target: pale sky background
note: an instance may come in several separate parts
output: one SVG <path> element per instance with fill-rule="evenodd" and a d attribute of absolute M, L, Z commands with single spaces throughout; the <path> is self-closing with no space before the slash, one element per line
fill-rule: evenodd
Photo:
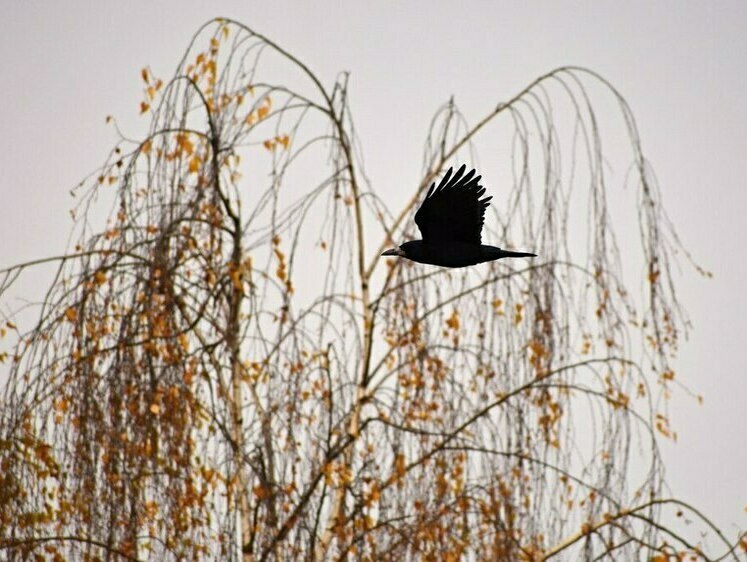
<path fill-rule="evenodd" d="M 148 64 L 162 77 L 170 77 L 196 28 L 212 16 L 225 16 L 240 20 L 301 58 L 329 85 L 341 70 L 350 70 L 353 109 L 370 179 L 380 195 L 403 201 L 403 190 L 414 189 L 421 169 L 423 141 L 433 112 L 452 94 L 472 123 L 541 74 L 561 65 L 584 65 L 602 74 L 623 93 L 637 118 L 644 150 L 656 170 L 665 206 L 687 249 L 716 278 L 706 281 L 683 265 L 678 290 L 695 328 L 681 347 L 677 377 L 705 399 L 702 406 L 680 391 L 671 403 L 672 423 L 679 436 L 678 444 L 662 444 L 672 493 L 711 516 L 732 537 L 747 526 L 747 379 L 743 362 L 747 354 L 747 253 L 744 249 L 747 188 L 744 181 L 747 140 L 747 2 L 424 2 L 283 1 L 47 2 L 1 0 L 3 24 L 0 39 L 0 266 L 63 252 L 71 225 L 69 189 L 102 163 L 115 138 L 104 116 L 114 114 L 126 131 L 138 133 L 146 124 L 137 114 L 141 95 L 140 68 Z M 30 296 L 40 296 L 40 287 L 29 286 Z M 500 189 L 494 187 L 495 203 L 501 205 Z"/>

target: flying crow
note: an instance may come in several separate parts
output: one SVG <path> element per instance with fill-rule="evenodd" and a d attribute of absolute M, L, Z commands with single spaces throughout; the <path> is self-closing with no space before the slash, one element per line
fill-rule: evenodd
<path fill-rule="evenodd" d="M 449 169 L 437 187 L 435 181 L 431 186 L 426 197 L 415 216 L 415 221 L 422 235 L 422 240 L 407 241 L 397 248 L 384 251 L 383 256 L 401 256 L 416 262 L 455 268 L 467 266 L 508 257 L 535 257 L 533 253 L 507 251 L 497 247 L 481 244 L 481 232 L 484 221 L 484 215 L 492 196 L 480 200 L 486 189 L 478 184 L 482 176 L 475 176 L 475 169 L 464 175 L 466 168 L 463 164 L 452 178 L 453 168 Z"/>

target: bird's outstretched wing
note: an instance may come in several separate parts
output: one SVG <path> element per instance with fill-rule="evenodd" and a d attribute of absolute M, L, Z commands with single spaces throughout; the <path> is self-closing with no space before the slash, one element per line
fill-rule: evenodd
<path fill-rule="evenodd" d="M 486 190 L 478 184 L 482 176 L 475 176 L 475 169 L 464 175 L 466 168 L 463 164 L 452 178 L 452 168 L 449 169 L 437 187 L 435 181 L 431 186 L 425 199 L 415 215 L 415 221 L 420 229 L 424 243 L 437 243 L 456 242 L 480 244 L 485 211 L 492 197 L 480 198 Z"/>

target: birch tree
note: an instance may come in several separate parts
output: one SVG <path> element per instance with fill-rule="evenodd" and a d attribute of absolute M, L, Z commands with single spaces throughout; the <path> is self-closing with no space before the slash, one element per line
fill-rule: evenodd
<path fill-rule="evenodd" d="M 7 371 L 0 418 L 0 551 L 6 560 L 371 560 L 665 560 L 738 558 L 738 538 L 727 538 L 702 512 L 666 494 L 659 442 L 676 437 L 665 404 L 676 378 L 672 362 L 688 323 L 671 270 L 676 254 L 696 271 L 666 215 L 632 112 L 619 90 L 591 70 L 564 66 L 532 80 L 519 93 L 486 96 L 485 115 L 472 124 L 451 100 L 438 110 L 425 137 L 422 176 L 402 208 L 392 209 L 364 174 L 362 144 L 356 135 L 346 73 L 328 85 L 297 57 L 243 24 L 219 18 L 198 29 L 172 77 L 160 78 L 144 68 L 141 112 L 150 125 L 144 138 L 121 137 L 100 169 L 76 189 L 75 231 L 70 252 L 2 269 L 0 295 L 6 294 L 39 264 L 55 264 L 54 280 L 25 328 L 5 301 L 2 359 Z M 415 235 L 412 217 L 429 186 L 451 165 L 479 158 L 499 163 L 508 183 L 489 188 L 497 196 L 486 221 L 486 238 L 538 252 L 532 263 L 497 263 L 454 271 L 379 257 L 386 246 Z M 624 174 L 609 174 L 604 141 L 612 133 L 625 138 Z M 629 205 L 623 244 L 611 196 Z M 93 216 L 105 198 L 115 200 L 105 225 Z M 485 139 L 488 134 L 504 139 L 510 149 L 499 154 Z"/>

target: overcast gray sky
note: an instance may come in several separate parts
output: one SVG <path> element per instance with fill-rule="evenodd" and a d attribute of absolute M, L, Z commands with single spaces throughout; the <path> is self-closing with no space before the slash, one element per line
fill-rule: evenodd
<path fill-rule="evenodd" d="M 0 221 L 0 266 L 63 251 L 71 224 L 67 213 L 72 201 L 67 191 L 101 163 L 116 138 L 103 119 L 114 114 L 126 130 L 136 133 L 146 125 L 137 115 L 141 97 L 140 68 L 148 64 L 163 77 L 170 76 L 197 26 L 218 14 L 242 21 L 301 57 L 329 84 L 340 70 L 350 70 L 353 108 L 370 178 L 380 195 L 401 201 L 408 185 L 414 189 L 421 167 L 422 145 L 433 111 L 452 94 L 472 122 L 545 71 L 564 64 L 585 65 L 602 74 L 624 94 L 637 118 L 644 149 L 658 176 L 665 205 L 686 247 L 716 278 L 706 281 L 683 266 L 679 291 L 695 329 L 682 347 L 677 375 L 695 392 L 705 396 L 703 406 L 680 391 L 670 407 L 679 443 L 663 445 L 672 493 L 704 510 L 733 537 L 736 528 L 747 528 L 747 442 L 745 357 L 747 353 L 747 257 L 744 247 L 747 194 L 744 177 L 747 142 L 747 2 L 407 2 L 269 2 L 238 1 L 18 2 L 4 0 L 0 53 L 0 193 L 3 212 Z M 500 205 L 500 189 L 494 188 L 495 203 Z"/>

